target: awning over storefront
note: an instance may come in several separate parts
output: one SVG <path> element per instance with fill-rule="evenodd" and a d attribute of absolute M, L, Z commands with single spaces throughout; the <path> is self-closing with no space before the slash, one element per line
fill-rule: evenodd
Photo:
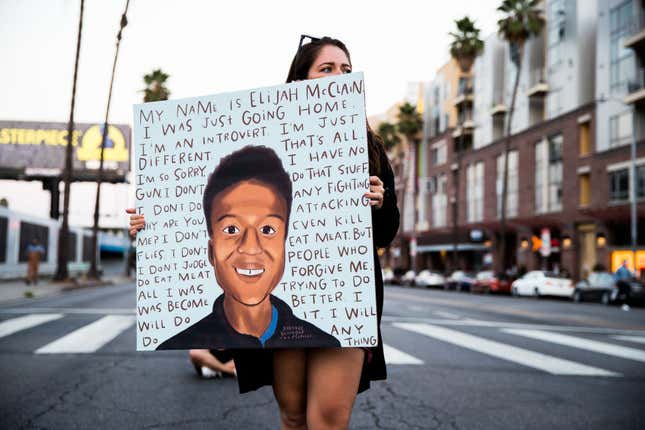
<path fill-rule="evenodd" d="M 449 244 L 427 245 L 417 246 L 417 253 L 430 252 L 451 251 L 453 248 L 453 244 L 451 243 Z M 457 246 L 457 251 L 486 251 L 490 248 L 482 244 L 464 243 L 458 243 Z"/>

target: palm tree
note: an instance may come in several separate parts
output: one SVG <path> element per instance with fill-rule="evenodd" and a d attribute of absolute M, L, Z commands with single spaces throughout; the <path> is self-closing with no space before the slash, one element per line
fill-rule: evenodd
<path fill-rule="evenodd" d="M 98 237 L 99 208 L 100 204 L 100 197 L 102 178 L 103 173 L 104 155 L 105 144 L 108 133 L 108 122 L 110 107 L 113 84 L 122 32 L 127 23 L 127 12 L 130 0 L 126 0 L 126 5 L 120 21 L 120 27 L 117 36 L 115 52 L 113 61 L 112 74 L 109 89 L 104 125 L 103 126 L 100 155 L 100 160 L 97 181 L 97 188 L 93 221 L 93 232 L 90 267 L 88 277 L 92 279 L 98 279 L 99 275 L 97 265 Z"/>
<path fill-rule="evenodd" d="M 65 280 L 69 277 L 67 265 L 68 261 L 68 247 L 69 225 L 68 218 L 72 171 L 72 141 L 74 126 L 74 116 L 76 89 L 80 51 L 82 30 L 84 5 L 84 0 L 80 0 L 80 13 L 78 27 L 72 94 L 70 110 L 70 114 L 67 131 L 67 140 L 63 178 L 64 184 L 64 204 L 63 221 L 59 233 L 58 241 L 57 264 L 56 272 L 54 276 L 54 280 Z"/>
<path fill-rule="evenodd" d="M 506 211 L 508 187 L 508 155 L 510 144 L 511 126 L 520 76 L 525 45 L 527 40 L 540 34 L 545 24 L 543 12 L 539 7 L 540 0 L 503 0 L 502 4 L 497 10 L 505 15 L 498 22 L 498 34 L 509 43 L 510 60 L 516 69 L 515 78 L 510 105 L 507 115 L 506 122 L 501 203 L 500 226 L 500 259 L 504 259 L 506 254 Z M 503 265 L 497 267 L 504 269 Z"/>
<path fill-rule="evenodd" d="M 400 143 L 400 137 L 397 132 L 396 126 L 394 124 L 387 122 L 381 122 L 378 127 L 378 135 L 382 138 L 384 147 L 386 151 L 391 151 L 394 147 Z"/>
<path fill-rule="evenodd" d="M 415 196 L 417 191 L 416 182 L 416 148 L 420 132 L 421 132 L 423 123 L 421 116 L 417 110 L 416 107 L 407 102 L 399 107 L 399 111 L 397 115 L 397 119 L 396 128 L 400 134 L 404 136 L 406 147 L 405 152 L 409 157 L 410 164 L 407 165 L 404 163 L 403 177 L 405 178 L 409 173 L 409 169 L 412 168 L 412 173 L 411 177 L 407 177 L 407 180 L 411 180 L 413 185 L 413 196 Z M 412 199 L 413 221 L 413 230 L 411 242 L 416 242 L 416 209 L 415 198 Z M 412 258 L 412 270 L 416 271 L 416 258 Z"/>
<path fill-rule="evenodd" d="M 449 35 L 453 37 L 450 47 L 450 55 L 457 60 L 463 73 L 467 73 L 471 68 L 475 58 L 480 54 L 484 47 L 484 43 L 479 37 L 480 30 L 475 26 L 475 22 L 470 20 L 468 16 L 455 21 L 457 28 L 457 33 L 450 32 Z"/>
<path fill-rule="evenodd" d="M 160 69 L 156 69 L 151 73 L 143 76 L 146 87 L 143 91 L 144 95 L 143 102 L 149 102 L 166 100 L 170 97 L 170 92 L 165 84 L 169 76 Z"/>
<path fill-rule="evenodd" d="M 451 43 L 450 52 L 451 55 L 458 63 L 463 74 L 469 73 L 475 60 L 476 56 L 480 54 L 484 47 L 484 43 L 479 37 L 480 30 L 475 26 L 475 22 L 471 20 L 467 15 L 461 19 L 455 21 L 457 29 L 456 33 L 451 32 L 448 34 L 454 38 Z M 452 203 L 453 257 L 453 270 L 457 268 L 458 254 L 457 248 L 458 244 L 458 215 L 459 205 L 458 203 L 459 191 L 460 156 L 464 146 L 463 138 L 464 140 L 463 124 L 459 124 L 462 128 L 462 132 L 459 138 L 460 141 L 458 150 L 455 153 L 455 162 L 458 168 L 453 170 L 454 196 Z"/>

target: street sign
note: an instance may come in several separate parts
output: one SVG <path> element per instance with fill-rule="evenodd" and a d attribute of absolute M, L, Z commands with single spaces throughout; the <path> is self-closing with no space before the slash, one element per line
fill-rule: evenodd
<path fill-rule="evenodd" d="M 540 254 L 544 257 L 548 257 L 551 253 L 551 241 L 550 230 L 547 228 L 543 228 L 541 231 L 541 237 Z"/>

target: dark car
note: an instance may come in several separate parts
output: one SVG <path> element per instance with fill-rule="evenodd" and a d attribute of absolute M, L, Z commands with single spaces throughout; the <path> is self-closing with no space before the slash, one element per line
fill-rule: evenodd
<path fill-rule="evenodd" d="M 574 302 L 591 301 L 598 301 L 604 304 L 608 304 L 615 300 L 618 296 L 618 290 L 613 275 L 609 272 L 591 272 L 587 279 L 581 281 L 576 284 L 572 298 Z"/>
<path fill-rule="evenodd" d="M 492 271 L 482 271 L 477 274 L 474 282 L 471 286 L 471 292 L 476 293 L 501 293 L 510 294 L 512 279 L 508 276 L 504 274 L 496 274 Z"/>
<path fill-rule="evenodd" d="M 641 301 L 645 299 L 645 289 L 642 284 L 634 279 L 619 281 L 615 281 L 614 276 L 609 272 L 592 272 L 588 278 L 578 283 L 575 288 L 574 293 L 572 297 L 575 302 L 588 301 L 599 301 L 604 304 L 609 304 L 613 302 L 629 303 L 630 302 Z"/>
<path fill-rule="evenodd" d="M 446 280 L 444 285 L 444 289 L 449 290 L 453 289 L 459 291 L 470 291 L 470 289 L 475 280 L 474 275 L 463 271 L 458 270 L 452 273 Z"/>

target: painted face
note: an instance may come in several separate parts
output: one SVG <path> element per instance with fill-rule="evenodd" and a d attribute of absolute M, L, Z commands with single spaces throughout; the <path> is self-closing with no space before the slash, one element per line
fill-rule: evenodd
<path fill-rule="evenodd" d="M 230 187 L 216 195 L 213 201 L 210 221 L 213 233 L 209 242 L 209 259 L 214 268 L 216 278 L 226 295 L 245 305 L 252 306 L 259 304 L 270 294 L 282 277 L 285 261 L 285 240 L 287 217 L 287 206 L 285 200 L 270 186 L 262 182 L 250 180 L 242 182 Z"/>
<path fill-rule="evenodd" d="M 308 72 L 308 79 L 313 79 L 346 73 L 351 73 L 352 67 L 344 51 L 336 46 L 332 45 L 326 45 L 321 48 L 317 57 L 312 64 Z"/>

